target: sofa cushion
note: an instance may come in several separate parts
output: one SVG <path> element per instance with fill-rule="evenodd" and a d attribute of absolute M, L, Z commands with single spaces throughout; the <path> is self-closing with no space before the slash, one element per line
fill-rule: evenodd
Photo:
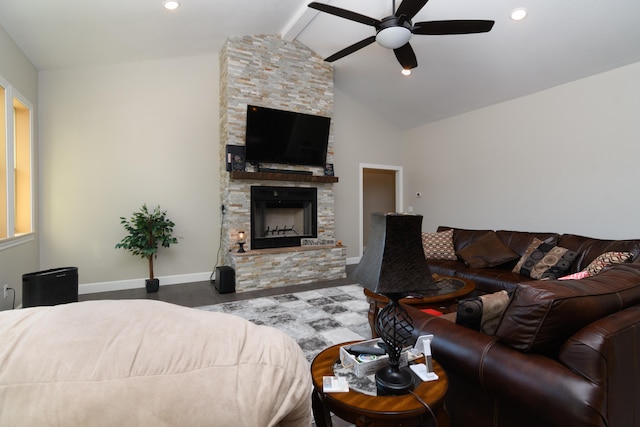
<path fill-rule="evenodd" d="M 613 251 L 602 254 L 592 261 L 584 270 L 565 276 L 559 278 L 559 280 L 578 280 L 598 274 L 606 268 L 613 265 L 627 262 L 633 259 L 633 254 L 630 252 L 619 252 Z"/>
<path fill-rule="evenodd" d="M 537 238 L 550 244 L 554 245 L 558 245 L 559 234 L 550 232 L 528 232 L 504 230 L 499 230 L 495 232 L 503 242 L 512 250 L 521 256 L 523 255 L 533 239 L 533 238 Z"/>
<path fill-rule="evenodd" d="M 456 323 L 469 328 L 479 331 L 488 335 L 494 335 L 502 315 L 509 301 L 509 294 L 504 290 L 498 292 L 461 300 L 458 304 L 456 319 Z"/>
<path fill-rule="evenodd" d="M 496 332 L 497 337 L 515 349 L 525 352 L 534 352 L 552 354 L 574 333 L 595 320 L 640 302 L 640 266 L 633 264 L 623 264 L 612 267 L 598 275 L 577 281 L 573 280 L 558 281 L 554 280 L 520 283 L 513 294 L 506 309 Z"/>
<path fill-rule="evenodd" d="M 431 233 L 422 232 L 422 241 L 424 253 L 427 260 L 458 260 L 454 249 L 453 240 L 453 230 L 448 230 L 446 231 Z"/>
<path fill-rule="evenodd" d="M 442 277 L 456 277 L 471 280 L 476 284 L 476 291 L 483 293 L 491 293 L 503 290 L 511 291 L 521 282 L 533 281 L 534 279 L 514 273 L 509 269 L 503 269 L 502 266 L 491 268 L 478 269 L 469 267 L 461 260 L 456 261 L 430 260 L 428 262 L 429 268 L 432 274 L 436 274 Z"/>
<path fill-rule="evenodd" d="M 536 279 L 556 279 L 567 274 L 577 254 L 569 249 L 553 245 L 534 238 L 524 254 L 514 268 L 513 272 Z"/>
<path fill-rule="evenodd" d="M 571 272 L 577 272 L 584 269 L 596 258 L 600 255 L 607 252 L 614 251 L 629 252 L 633 253 L 635 258 L 640 252 L 640 239 L 632 240 L 609 240 L 597 239 L 578 235 L 568 234 L 563 234 L 558 241 L 558 245 L 573 250 L 579 254 L 572 268 Z"/>
<path fill-rule="evenodd" d="M 495 232 L 491 232 L 484 235 L 461 250 L 457 254 L 469 267 L 476 268 L 488 268 L 500 265 L 516 259 L 520 257 L 503 243 Z"/>
<path fill-rule="evenodd" d="M 610 251 L 600 255 L 595 259 L 583 270 L 589 273 L 588 274 L 592 276 L 598 274 L 605 268 L 612 265 L 617 264 L 624 263 L 629 261 L 633 258 L 633 254 L 630 252 Z"/>
<path fill-rule="evenodd" d="M 453 242 L 455 251 L 458 252 L 486 234 L 495 232 L 492 230 L 478 230 L 466 229 L 454 228 L 446 226 L 439 226 L 437 230 L 439 232 L 451 230 L 453 231 Z"/>

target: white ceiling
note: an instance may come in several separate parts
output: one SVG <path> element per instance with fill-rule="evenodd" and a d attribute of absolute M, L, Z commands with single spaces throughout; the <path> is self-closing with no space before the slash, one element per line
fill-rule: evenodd
<path fill-rule="evenodd" d="M 409 77 L 404 77 L 392 51 L 373 44 L 334 63 L 336 87 L 387 118 L 402 130 L 538 91 L 584 77 L 640 61 L 640 0 L 430 0 L 413 21 L 452 19 L 488 19 L 497 21 L 492 31 L 485 34 L 434 36 L 414 35 L 410 41 L 420 64 Z M 295 38 L 325 57 L 375 33 L 374 28 L 306 8 L 307 0 L 181 0 L 181 8 L 172 12 L 164 11 L 160 0 L 0 0 L 0 23 L 38 70 L 43 70 L 157 59 L 217 52 L 230 35 L 281 34 L 287 40 Z M 322 2 L 380 19 L 392 13 L 392 0 L 326 0 Z M 521 22 L 510 21 L 509 12 L 518 6 L 529 9 L 529 17 Z"/>

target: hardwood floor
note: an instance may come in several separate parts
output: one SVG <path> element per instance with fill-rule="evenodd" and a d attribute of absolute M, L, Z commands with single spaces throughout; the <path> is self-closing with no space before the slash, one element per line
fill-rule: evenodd
<path fill-rule="evenodd" d="M 221 303 L 283 294 L 356 283 L 348 278 L 296 285 L 272 288 L 262 290 L 222 294 L 218 293 L 211 281 L 196 282 L 174 285 L 161 286 L 157 293 L 149 293 L 143 288 L 87 294 L 79 295 L 79 301 L 110 299 L 153 299 L 189 307 L 196 307 Z"/>

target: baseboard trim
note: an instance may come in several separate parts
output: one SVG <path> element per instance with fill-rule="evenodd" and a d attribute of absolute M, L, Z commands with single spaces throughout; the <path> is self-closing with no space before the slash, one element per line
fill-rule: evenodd
<path fill-rule="evenodd" d="M 140 288 L 144 288 L 145 284 L 145 278 L 138 279 L 133 279 L 117 281 L 82 284 L 78 286 L 78 294 L 89 294 L 93 293 L 114 291 Z M 204 281 L 210 280 L 211 272 L 204 272 L 200 273 L 194 273 L 188 274 L 158 277 L 161 286 Z"/>
<path fill-rule="evenodd" d="M 350 265 L 357 264 L 359 263 L 361 258 L 359 257 L 353 257 L 351 258 L 347 258 L 346 261 L 346 265 Z"/>

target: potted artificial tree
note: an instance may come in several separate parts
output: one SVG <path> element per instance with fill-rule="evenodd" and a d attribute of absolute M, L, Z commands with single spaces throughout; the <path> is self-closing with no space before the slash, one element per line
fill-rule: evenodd
<path fill-rule="evenodd" d="M 130 252 L 135 256 L 139 256 L 147 259 L 149 271 L 149 279 L 145 280 L 147 292 L 157 292 L 159 288 L 159 280 L 154 277 L 153 260 L 157 255 L 159 245 L 167 248 L 172 244 L 178 244 L 178 239 L 172 236 L 174 223 L 166 217 L 166 211 L 162 211 L 158 205 L 150 212 L 144 203 L 142 207 L 138 212 L 134 212 L 130 220 L 120 216 L 121 223 L 129 234 L 122 239 L 115 247 L 124 249 Z"/>

